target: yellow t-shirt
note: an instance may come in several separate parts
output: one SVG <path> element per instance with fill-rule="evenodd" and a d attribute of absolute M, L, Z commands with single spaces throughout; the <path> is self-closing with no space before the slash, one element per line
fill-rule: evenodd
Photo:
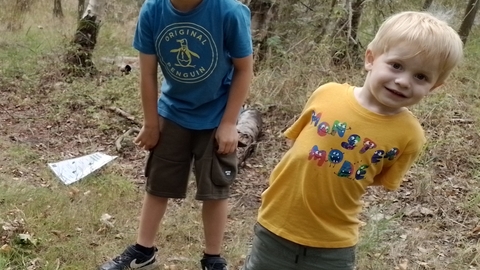
<path fill-rule="evenodd" d="M 305 246 L 331 248 L 351 247 L 357 244 L 359 223 L 358 216 L 362 209 L 361 198 L 368 185 L 383 185 L 386 189 L 395 190 L 400 186 L 403 177 L 420 153 L 426 140 L 421 125 L 409 110 L 390 116 L 380 115 L 363 108 L 356 100 L 353 93 L 354 87 L 346 84 L 329 83 L 322 86 L 312 94 L 299 118 L 285 133 L 286 137 L 295 141 L 271 174 L 268 187 L 262 195 L 262 204 L 259 211 L 258 221 L 263 226 L 280 237 Z"/>

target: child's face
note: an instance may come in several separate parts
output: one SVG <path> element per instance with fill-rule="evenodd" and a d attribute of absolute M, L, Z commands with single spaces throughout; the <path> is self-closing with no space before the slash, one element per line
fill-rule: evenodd
<path fill-rule="evenodd" d="M 367 50 L 365 60 L 365 67 L 369 74 L 365 83 L 365 90 L 369 90 L 371 98 L 371 102 L 383 113 L 387 114 L 397 112 L 401 109 L 415 104 L 419 102 L 435 88 L 439 86 L 437 82 L 439 76 L 438 65 L 435 60 L 429 61 L 420 55 L 411 57 L 413 51 L 406 46 L 396 46 L 391 48 L 385 53 L 378 55 L 374 55 L 372 51 Z"/>

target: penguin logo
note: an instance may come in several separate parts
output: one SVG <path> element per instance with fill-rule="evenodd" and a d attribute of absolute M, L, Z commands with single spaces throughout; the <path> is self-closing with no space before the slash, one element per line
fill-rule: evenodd
<path fill-rule="evenodd" d="M 181 22 L 168 25 L 158 34 L 155 43 L 156 50 L 159 62 L 164 76 L 169 79 L 181 83 L 198 83 L 203 81 L 213 74 L 219 63 L 219 51 L 211 33 L 202 26 L 188 22 Z"/>
<path fill-rule="evenodd" d="M 186 67 L 190 67 L 195 68 L 195 65 L 191 65 L 192 61 L 192 56 L 195 57 L 200 58 L 200 56 L 188 48 L 188 43 L 186 39 L 182 38 L 183 39 L 175 40 L 180 44 L 180 48 L 170 50 L 170 52 L 175 53 L 177 53 L 177 59 L 178 63 L 175 64 L 175 66 Z"/>

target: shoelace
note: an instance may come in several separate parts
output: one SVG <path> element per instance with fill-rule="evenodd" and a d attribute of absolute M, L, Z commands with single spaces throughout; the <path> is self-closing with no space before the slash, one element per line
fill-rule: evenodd
<path fill-rule="evenodd" d="M 130 257 L 131 257 L 132 254 L 131 254 L 127 251 L 114 258 L 113 261 L 118 263 L 119 262 L 125 261 L 126 260 Z"/>

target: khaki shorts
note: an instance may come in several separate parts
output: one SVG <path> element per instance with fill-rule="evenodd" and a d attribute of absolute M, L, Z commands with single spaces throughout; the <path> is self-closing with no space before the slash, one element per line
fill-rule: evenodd
<path fill-rule="evenodd" d="M 197 200 L 210 200 L 227 199 L 230 194 L 230 186 L 236 177 L 237 171 L 237 158 L 235 152 L 227 155 L 216 154 L 217 144 L 215 138 L 216 129 L 204 130 L 192 130 L 184 128 L 165 118 L 162 128 L 158 144 L 151 150 L 146 164 L 145 175 L 147 177 L 146 190 L 149 194 L 160 197 L 175 198 L 185 198 L 189 179 L 193 164 L 197 188 L 196 197 Z"/>
<path fill-rule="evenodd" d="M 255 234 L 251 252 L 247 257 L 242 270 L 338 270 L 353 270 L 355 267 L 355 246 L 344 248 L 316 248 L 303 246 L 287 240 L 272 233 L 258 223 L 256 223 L 254 229 Z"/>

